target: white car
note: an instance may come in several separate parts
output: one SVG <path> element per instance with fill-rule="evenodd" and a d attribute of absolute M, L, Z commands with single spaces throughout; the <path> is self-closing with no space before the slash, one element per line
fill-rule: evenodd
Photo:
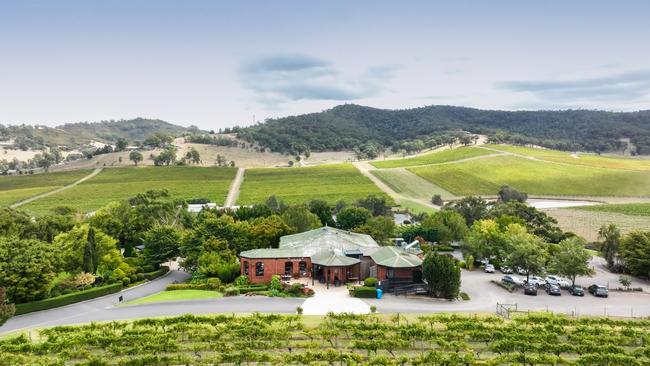
<path fill-rule="evenodd" d="M 552 275 L 548 275 L 545 280 L 546 284 L 551 285 L 557 285 L 562 288 L 567 288 L 571 285 L 568 280 L 565 279 L 561 277 Z"/>
<path fill-rule="evenodd" d="M 494 265 L 490 264 L 486 264 L 484 268 L 484 272 L 489 273 L 493 273 L 495 272 L 495 268 Z"/>
<path fill-rule="evenodd" d="M 543 286 L 546 283 L 544 279 L 540 277 L 536 276 L 529 276 L 528 281 L 525 283 L 534 285 L 537 287 Z"/>
<path fill-rule="evenodd" d="M 503 274 L 512 274 L 513 272 L 514 271 L 510 268 L 506 266 L 502 266 L 501 265 L 500 270 Z"/>
<path fill-rule="evenodd" d="M 502 282 L 507 283 L 513 284 L 518 286 L 522 286 L 524 285 L 524 281 L 523 281 L 516 276 L 512 275 L 506 275 L 502 277 Z"/>
<path fill-rule="evenodd" d="M 527 273 L 528 272 L 524 269 L 520 267 L 518 267 L 517 266 L 516 271 L 519 275 L 526 275 Z"/>

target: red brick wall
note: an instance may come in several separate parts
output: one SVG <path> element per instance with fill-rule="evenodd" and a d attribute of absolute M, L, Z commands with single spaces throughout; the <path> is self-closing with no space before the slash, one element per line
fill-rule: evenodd
<path fill-rule="evenodd" d="M 394 271 L 394 279 L 412 279 L 413 268 L 395 268 Z M 378 280 L 382 281 L 387 279 L 387 276 L 389 268 L 382 266 L 377 266 L 377 276 Z"/>
<path fill-rule="evenodd" d="M 249 264 L 249 270 L 248 277 L 251 283 L 266 283 L 270 282 L 273 275 L 284 275 L 285 271 L 285 262 L 293 262 L 293 274 L 299 274 L 299 263 L 302 261 L 306 262 L 307 274 L 308 278 L 311 274 L 311 262 L 310 258 L 291 258 L 289 259 L 285 258 L 277 259 L 273 258 L 263 259 L 256 259 L 240 258 L 240 273 L 244 275 L 244 266 L 247 261 Z M 256 276 L 256 272 L 255 270 L 257 261 L 264 263 L 264 276 Z"/>

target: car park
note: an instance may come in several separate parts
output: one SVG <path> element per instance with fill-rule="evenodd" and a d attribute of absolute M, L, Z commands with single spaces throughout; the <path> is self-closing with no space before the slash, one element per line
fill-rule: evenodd
<path fill-rule="evenodd" d="M 512 275 L 506 275 L 502 277 L 502 282 L 518 286 L 523 286 L 523 281 L 517 277 Z"/>
<path fill-rule="evenodd" d="M 512 274 L 513 272 L 514 271 L 510 268 L 506 266 L 502 266 L 501 265 L 500 270 L 503 274 Z"/>
<path fill-rule="evenodd" d="M 576 284 L 571 286 L 568 289 L 569 293 L 574 296 L 584 296 L 584 290 L 582 286 Z"/>
<path fill-rule="evenodd" d="M 527 295 L 537 296 L 537 286 L 533 284 L 526 284 L 524 287 L 524 294 Z"/>
<path fill-rule="evenodd" d="M 547 286 L 546 289 L 547 294 L 557 296 L 561 296 L 561 289 L 559 285 L 555 285 L 551 284 Z"/>
<path fill-rule="evenodd" d="M 588 289 L 589 293 L 597 297 L 603 297 L 607 298 L 608 296 L 608 288 L 602 285 L 594 284 L 588 287 Z"/>
<path fill-rule="evenodd" d="M 495 267 L 491 264 L 486 264 L 484 268 L 484 272 L 489 273 L 494 273 L 495 271 Z"/>

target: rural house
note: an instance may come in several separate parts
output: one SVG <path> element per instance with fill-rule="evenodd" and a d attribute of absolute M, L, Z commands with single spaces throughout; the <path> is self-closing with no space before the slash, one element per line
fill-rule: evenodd
<path fill-rule="evenodd" d="M 362 280 L 368 277 L 376 277 L 386 285 L 408 284 L 422 282 L 420 251 L 395 247 L 381 247 L 368 235 L 346 231 L 326 226 L 306 232 L 280 237 L 279 248 L 257 249 L 240 252 L 241 273 L 249 278 L 252 283 L 268 283 L 273 275 L 297 278 L 310 278 L 314 281 L 335 285 Z"/>

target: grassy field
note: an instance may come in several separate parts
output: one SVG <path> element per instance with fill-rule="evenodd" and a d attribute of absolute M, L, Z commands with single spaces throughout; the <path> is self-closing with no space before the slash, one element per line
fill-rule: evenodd
<path fill-rule="evenodd" d="M 478 316 L 439 314 L 422 316 L 386 315 L 359 315 L 345 314 L 316 317 L 271 314 L 194 316 L 188 315 L 158 319 L 154 318 L 49 328 L 0 340 L 3 365 L 296 365 L 556 365 L 648 365 L 650 358 L 646 344 L 650 331 L 647 321 L 581 317 L 580 319 L 533 313 L 528 315 L 514 315 L 510 321 L 496 316 Z"/>
<path fill-rule="evenodd" d="M 592 206 L 578 207 L 578 209 L 595 212 L 617 213 L 620 214 L 638 216 L 650 216 L 650 203 L 628 203 L 624 204 L 618 204 L 596 205 Z"/>
<path fill-rule="evenodd" d="M 204 299 L 219 298 L 223 296 L 222 294 L 216 291 L 202 290 L 175 290 L 171 291 L 164 291 L 148 296 L 131 301 L 126 302 L 124 305 L 137 305 L 156 302 L 175 301 L 193 300 Z"/>
<path fill-rule="evenodd" d="M 46 212 L 59 205 L 67 205 L 75 207 L 85 212 L 93 211 L 112 201 L 127 199 L 147 190 L 165 188 L 173 195 L 184 199 L 201 198 L 207 198 L 218 204 L 223 204 L 231 183 L 236 172 L 235 168 L 174 167 L 143 167 L 139 168 L 120 168 L 106 169 L 96 176 L 72 188 L 30 203 L 21 208 L 37 214 Z"/>
<path fill-rule="evenodd" d="M 274 195 L 288 204 L 304 203 L 312 199 L 323 199 L 332 204 L 341 199 L 350 202 L 365 197 L 370 194 L 374 194 L 387 196 L 376 187 L 368 178 L 364 176 L 351 164 L 338 164 L 312 167 L 277 168 L 246 169 L 245 174 L 237 204 L 251 204 L 264 202 L 269 196 Z"/>
<path fill-rule="evenodd" d="M 650 216 L 631 215 L 612 212 L 586 210 L 583 208 L 600 207 L 602 206 L 585 206 L 583 207 L 561 208 L 546 209 L 542 210 L 556 219 L 559 225 L 563 230 L 575 233 L 583 237 L 589 241 L 594 241 L 598 240 L 598 231 L 602 225 L 613 223 L 620 229 L 623 234 L 635 230 L 648 230 L 650 227 Z"/>
<path fill-rule="evenodd" d="M 6 176 L 0 177 L 0 207 L 9 206 L 9 205 L 36 195 L 56 189 L 72 183 L 91 173 L 91 170 L 76 170 L 71 171 L 41 174 L 14 176 Z"/>
<path fill-rule="evenodd" d="M 410 168 L 411 171 L 425 179 L 457 195 L 481 194 L 485 195 L 496 194 L 500 186 L 505 184 L 533 195 L 548 195 L 559 196 L 563 195 L 580 196 L 650 196 L 650 173 L 646 172 L 620 170 L 558 164 L 536 161 L 513 156 L 499 156 L 473 161 L 425 167 Z"/>
<path fill-rule="evenodd" d="M 529 156 L 548 161 L 577 165 L 615 169 L 650 171 L 650 160 L 647 159 L 635 158 L 600 156 L 592 154 L 581 153 L 577 155 L 572 155 L 571 153 L 554 150 L 507 145 L 487 145 L 488 147 L 502 151 Z"/>
<path fill-rule="evenodd" d="M 391 188 L 393 190 L 397 193 L 411 198 L 431 200 L 432 196 L 439 193 L 443 199 L 450 199 L 454 197 L 452 194 L 405 169 L 391 169 L 389 170 L 371 170 L 370 172 Z"/>
<path fill-rule="evenodd" d="M 485 155 L 494 154 L 494 152 L 489 150 L 473 147 L 460 147 L 454 149 L 428 153 L 416 157 L 401 159 L 397 159 L 369 162 L 377 168 L 391 168 L 415 166 L 441 163 L 453 161 Z"/>

